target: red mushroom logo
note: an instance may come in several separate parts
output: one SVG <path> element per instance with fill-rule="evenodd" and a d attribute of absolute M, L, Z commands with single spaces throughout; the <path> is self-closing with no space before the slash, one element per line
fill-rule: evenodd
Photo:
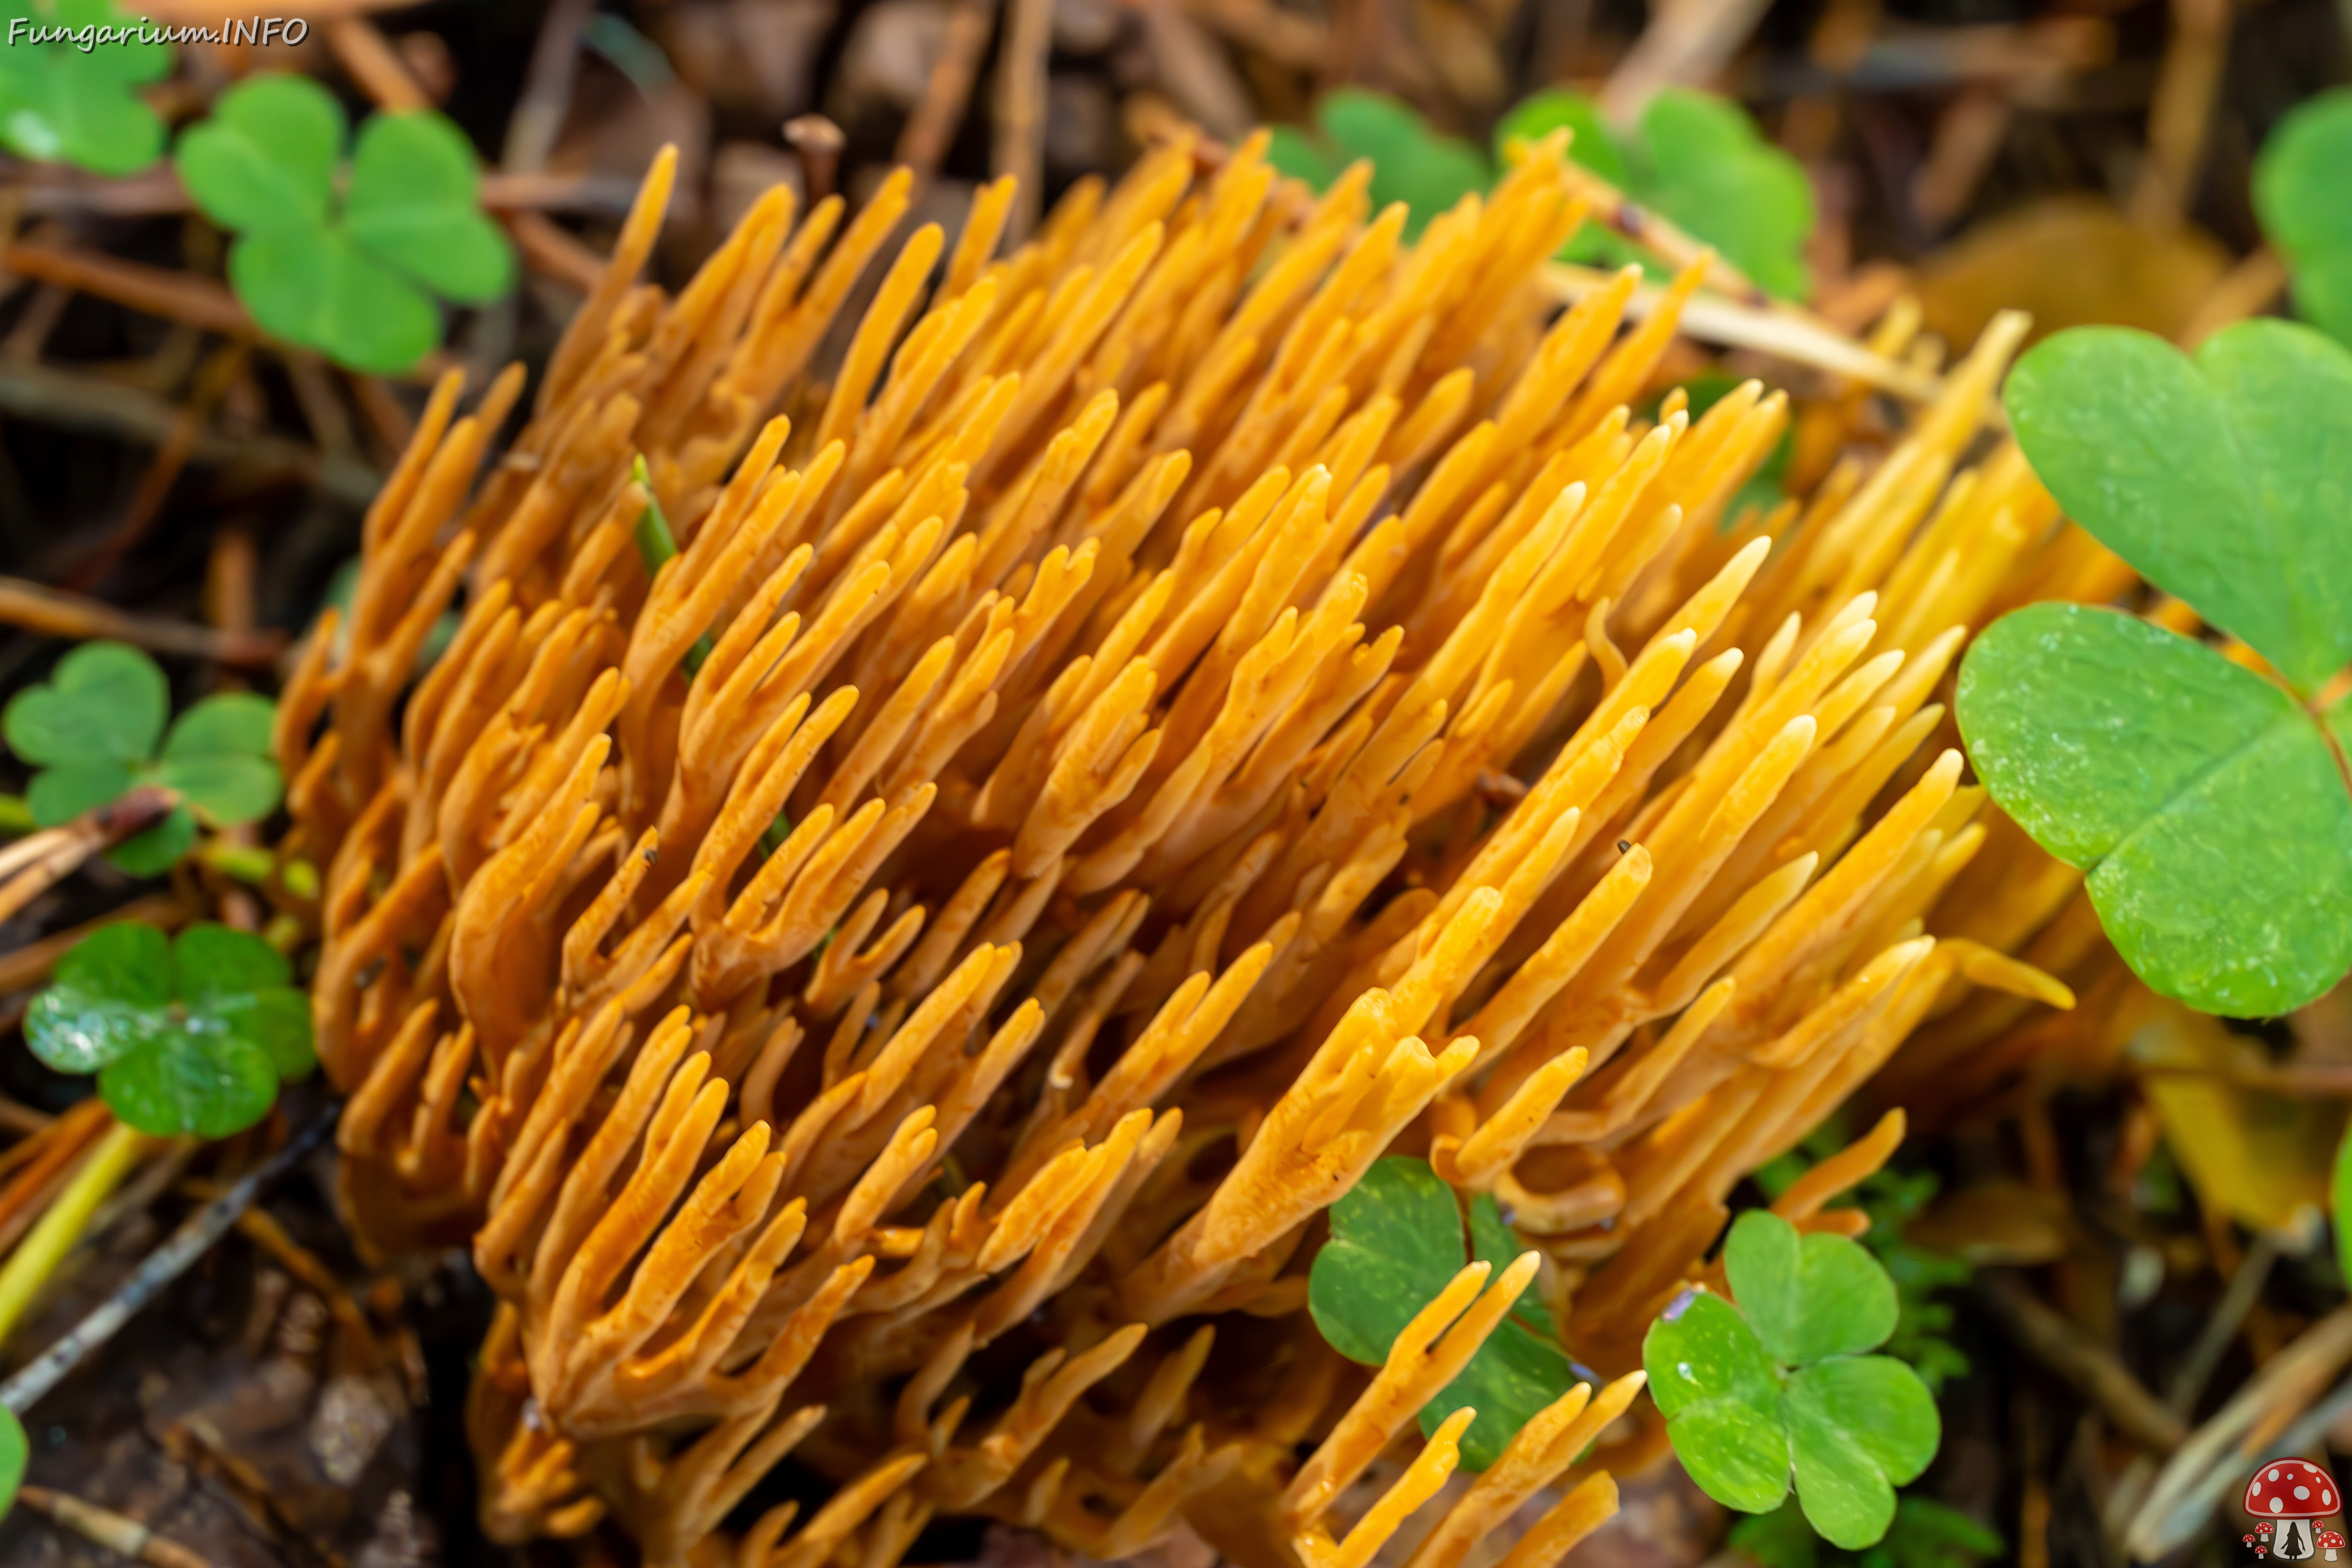
<path fill-rule="evenodd" d="M 2318 1544 L 2326 1561 L 2337 1561 L 2337 1552 L 2347 1548 L 2347 1537 L 2339 1531 L 2332 1530 L 2319 1531 Z"/>
<path fill-rule="evenodd" d="M 2324 1469 L 2305 1460 L 2282 1458 L 2265 1465 L 2249 1481 L 2242 1505 L 2249 1514 L 2275 1527 L 2270 1543 L 2272 1552 L 2284 1562 L 2307 1561 L 2318 1555 L 2321 1544 L 2313 1521 L 2338 1513 L 2341 1505 L 2335 1481 Z"/>

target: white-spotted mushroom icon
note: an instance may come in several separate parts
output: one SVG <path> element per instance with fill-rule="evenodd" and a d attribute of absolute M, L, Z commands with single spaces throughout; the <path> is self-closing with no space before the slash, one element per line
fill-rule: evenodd
<path fill-rule="evenodd" d="M 2283 1562 L 2308 1561 L 2317 1554 L 2317 1537 L 2314 1522 L 2340 1512 L 2341 1503 L 2334 1479 L 2320 1467 L 2300 1459 L 2281 1458 L 2266 1464 L 2251 1478 L 2242 1506 L 2257 1519 L 2275 1522 L 2271 1555 Z"/>

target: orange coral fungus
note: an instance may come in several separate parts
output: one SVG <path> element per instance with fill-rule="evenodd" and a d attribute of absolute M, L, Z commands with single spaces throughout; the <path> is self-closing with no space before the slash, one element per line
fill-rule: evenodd
<path fill-rule="evenodd" d="M 1240 1562 L 1357 1568 L 1448 1479 L 1466 1412 L 1445 1423 L 1356 1519 L 1331 1510 L 1525 1290 L 1540 1291 L 1606 1385 L 1576 1387 L 1444 1507 L 1413 1562 L 1452 1568 L 1628 1411 L 1643 1328 L 1707 1251 L 1738 1179 L 1798 1140 L 1972 984 L 2065 1005 L 2063 987 L 2002 953 L 2005 926 L 1937 938 L 1937 901 L 1985 840 L 1934 695 L 1969 626 L 2019 597 L 2096 592 L 2105 562 L 2064 532 L 2011 449 L 1954 476 L 2020 331 L 1998 324 L 1884 463 L 1835 468 L 1803 509 L 1725 517 L 1788 423 L 1786 399 L 1750 383 L 1694 419 L 1677 394 L 1650 421 L 1630 413 L 1671 342 L 1673 309 L 1620 334 L 1633 274 L 1556 315 L 1536 277 L 1583 211 L 1554 142 L 1404 243 L 1402 209 L 1369 216 L 1363 168 L 1310 204 L 1278 189 L 1261 139 L 1205 171 L 1187 145 L 1154 152 L 1113 190 L 1082 184 L 1021 248 L 996 255 L 1012 189 L 984 188 L 952 247 L 935 226 L 905 239 L 837 358 L 818 352 L 910 203 L 901 174 L 855 218 L 772 192 L 675 298 L 641 282 L 674 166 L 660 161 L 503 458 L 482 467 L 522 387 L 511 371 L 465 416 L 445 382 L 366 522 L 364 572 L 342 635 L 316 637 L 279 711 L 299 845 L 325 863 L 319 1055 L 352 1102 L 341 1130 L 348 1205 L 379 1248 L 465 1240 L 501 1303 L 468 1413 L 494 1537 L 570 1536 L 612 1520 L 656 1563 L 889 1568 L 935 1515 L 1014 1520 L 1099 1558 L 1139 1552 L 1186 1522 Z M 1325 1347 L 1303 1307 L 1318 1218 L 1385 1152 L 1424 1153 L 1456 1187 L 1497 1193 L 1529 1250 L 1491 1282 L 1473 1265 L 1368 1374 Z M 1548 1564 L 1614 1510 L 1614 1483 L 1593 1469 L 1513 1550 L 1513 1564 Z M 1825 1202 L 1886 1156 L 1898 1123 L 1807 1189 L 1801 1224 L 1852 1229 Z M 786 1458 L 832 1488 L 805 1518 L 761 1486 Z M 446 656 L 409 689 L 425 628 L 463 589 L 464 621 Z M 654 504 L 677 528 L 674 558 L 635 542 Z"/>

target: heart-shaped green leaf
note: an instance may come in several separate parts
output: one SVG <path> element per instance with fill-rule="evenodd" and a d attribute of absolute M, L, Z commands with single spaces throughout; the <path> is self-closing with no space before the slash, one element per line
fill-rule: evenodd
<path fill-rule="evenodd" d="M 1327 187 L 1345 168 L 1339 156 L 1318 138 L 1295 126 L 1280 125 L 1271 127 L 1266 153 L 1267 164 L 1282 175 L 1302 181 L 1318 192 Z"/>
<path fill-rule="evenodd" d="M 2344 1279 L 2352 1281 L 2352 1127 L 2348 1127 L 2336 1155 L 2330 1189 L 2330 1204 L 2339 1271 Z"/>
<path fill-rule="evenodd" d="M 1494 147 L 1497 163 L 1503 162 L 1513 141 L 1533 143 L 1561 127 L 1570 131 L 1570 159 L 1623 191 L 1633 179 L 1628 155 L 1600 115 L 1598 105 L 1589 95 L 1566 89 L 1545 89 L 1527 97 L 1503 116 L 1495 132 Z"/>
<path fill-rule="evenodd" d="M 1730 1230 L 1725 1253 L 1727 1279 L 1739 1308 L 1768 1352 L 1781 1363 L 1800 1364 L 1875 1348 L 1893 1333 L 1899 1313 L 1898 1295 L 1891 1277 L 1859 1244 L 1846 1237 L 1825 1234 L 1801 1236 L 1791 1224 L 1765 1210 L 1743 1214 Z"/>
<path fill-rule="evenodd" d="M 282 952 L 259 937 L 215 923 L 203 922 L 189 926 L 173 943 L 173 967 L 181 997 L 194 1005 L 290 985 L 292 967 Z"/>
<path fill-rule="evenodd" d="M 2007 616 L 1975 640 L 1963 664 L 1955 706 L 1974 766 L 2000 805 L 2046 849 L 2088 872 L 2087 889 L 2119 954 L 2154 988 L 2203 1010 L 2233 1016 L 2274 1016 L 2316 998 L 2352 968 L 2352 797 L 2321 727 L 2282 690 L 2202 645 L 2113 610 L 2043 603 Z M 2341 709 L 2328 721 L 2341 732 L 2349 716 Z"/>
<path fill-rule="evenodd" d="M 133 37 L 85 50 L 70 43 L 19 44 L 0 49 L 0 144 L 30 160 L 68 162 L 108 176 L 131 174 L 154 162 L 163 148 L 163 127 L 159 118 L 132 90 L 137 84 L 157 81 L 169 70 L 170 54 L 163 46 Z M 58 0 L 55 7 L 37 10 L 21 0 L 0 5 L 0 27 L 19 18 L 46 26 L 121 26 L 130 19 L 109 0 Z"/>
<path fill-rule="evenodd" d="M 104 761 L 53 766 L 40 771 L 28 784 L 26 802 L 35 822 L 43 826 L 60 826 L 90 810 L 111 803 L 129 792 L 138 783 L 138 776 L 129 766 Z"/>
<path fill-rule="evenodd" d="M 26 1042 L 38 1059 L 58 1071 L 77 1074 L 89 1073 L 150 1043 L 170 1026 L 174 990 L 172 951 L 162 932 L 142 922 L 125 921 L 100 928 L 68 952 L 57 963 L 51 984 L 36 996 L 26 1016 Z"/>
<path fill-rule="evenodd" d="M 325 225 L 347 124 L 341 107 L 326 89 L 306 75 L 270 73 L 249 78 L 220 97 L 208 119 L 183 134 L 175 161 L 183 181 L 201 210 L 216 224 L 242 233 L 315 229 Z"/>
<path fill-rule="evenodd" d="M 2352 163 L 2352 89 L 2339 89 L 2305 100 L 2288 113 L 2266 139 L 2255 164 L 2252 194 L 2265 233 L 2290 265 L 2295 308 L 2307 321 L 2352 345 L 2352 182 L 2346 175 Z"/>
<path fill-rule="evenodd" d="M 259 1122 L 275 1102 L 278 1078 L 267 1054 L 258 1047 L 235 1037 L 198 1034 L 183 1026 L 163 1030 L 150 1046 L 110 1063 L 99 1073 L 99 1090 L 120 1121 L 153 1136 L 192 1135 L 206 1139 L 225 1138 Z"/>
<path fill-rule="evenodd" d="M 100 929 L 60 959 L 53 984 L 37 997 L 27 1014 L 26 1036 L 37 1057 L 59 1072 L 99 1072 L 99 1090 L 120 1121 L 151 1134 L 223 1137 L 251 1125 L 270 1110 L 280 1080 L 303 1077 L 316 1067 L 311 1012 L 283 955 L 259 938 L 209 923 L 193 925 L 172 943 L 152 926 L 125 921 Z"/>
<path fill-rule="evenodd" d="M 1479 151 L 1462 140 L 1437 132 L 1410 108 L 1384 95 L 1343 87 L 1325 96 L 1318 107 L 1318 121 L 1326 138 L 1339 152 L 1342 165 L 1360 158 L 1370 160 L 1374 168 L 1369 194 L 1376 210 L 1402 201 L 1411 211 L 1404 234 L 1412 238 L 1430 219 L 1454 206 L 1465 195 L 1486 190 L 1492 174 Z"/>
<path fill-rule="evenodd" d="M 1811 278 L 1801 253 L 1817 218 L 1811 188 L 1801 164 L 1763 138 L 1743 109 L 1717 96 L 1671 88 L 1654 98 L 1642 117 L 1642 136 L 1650 170 L 1643 198 L 1675 225 L 1709 244 L 1769 293 L 1782 299 L 1801 299 L 1810 290 Z"/>
<path fill-rule="evenodd" d="M 268 700 L 250 693 L 226 693 L 205 699 L 186 711 L 173 724 L 163 748 L 158 773 L 160 780 L 222 826 L 236 826 L 257 820 L 276 808 L 282 792 L 279 774 L 269 750 L 275 707 Z"/>
<path fill-rule="evenodd" d="M 1473 1196 L 1468 1208 L 1472 1259 L 1487 1263 L 1497 1273 L 1527 1249 L 1505 1220 L 1499 1204 L 1492 1193 L 1481 1192 Z M 1531 1289 L 1522 1294 L 1512 1307 L 1512 1315 L 1544 1342 L 1557 1338 L 1558 1330 L 1538 1292 Z"/>
<path fill-rule="evenodd" d="M 1460 1217 L 1451 1189 L 1422 1161 L 1394 1157 L 1376 1161 L 1353 1190 L 1329 1211 L 1330 1237 L 1316 1258 L 1309 1278 L 1309 1309 L 1326 1342 L 1349 1359 L 1372 1366 L 1383 1363 L 1398 1334 L 1465 1265 Z"/>
<path fill-rule="evenodd" d="M 1384 1362 L 1397 1337 L 1424 1306 L 1436 1298 L 1465 1264 L 1463 1219 L 1453 1190 L 1421 1160 L 1391 1156 L 1376 1162 L 1357 1186 L 1329 1210 L 1330 1238 L 1317 1255 L 1309 1275 L 1308 1302 L 1325 1341 L 1349 1359 L 1375 1366 Z M 1461 1463 L 1473 1471 L 1489 1467 L 1527 1420 L 1566 1393 L 1575 1381 L 1567 1356 L 1539 1315 L 1530 1321 L 1515 1310 L 1487 1338 L 1462 1373 L 1419 1413 L 1425 1433 L 1466 1405 L 1478 1412 L 1461 1441 Z M 1494 1209 L 1491 1227 L 1481 1229 L 1488 1245 L 1501 1245 L 1509 1233 Z"/>
<path fill-rule="evenodd" d="M 1838 1356 L 1799 1370 L 1790 1376 L 1786 1394 L 1785 1410 L 1798 1498 L 1808 1518 L 1825 1540 L 1853 1551 L 1870 1545 L 1885 1534 L 1895 1513 L 1895 1488 L 1915 1479 L 1934 1457 L 1940 1440 L 1940 1421 L 1932 1397 L 1913 1370 L 1897 1361 L 1884 1356 Z"/>
<path fill-rule="evenodd" d="M 131 876 L 143 878 L 162 876 L 179 861 L 193 846 L 197 836 L 197 825 L 191 810 L 184 804 L 176 805 L 163 821 L 112 848 L 105 857 L 109 862 Z"/>
<path fill-rule="evenodd" d="M 295 1081 L 307 1078 L 317 1067 L 312 1008 L 307 994 L 289 985 L 258 990 L 248 996 L 221 999 L 210 1010 L 241 1037 L 258 1047 L 270 1061 L 280 1081 Z"/>
<path fill-rule="evenodd" d="M 1788 1442 L 1780 1411 L 1781 1375 L 1746 1318 L 1728 1304 L 1713 1295 L 1696 1294 L 1685 1298 L 1653 1324 L 1644 1340 L 1643 1359 L 1650 1393 L 1669 1423 L 1670 1436 L 1685 1468 L 1704 1491 L 1727 1507 L 1757 1514 L 1776 1508 L 1788 1492 L 1790 1471 Z"/>
<path fill-rule="evenodd" d="M 1725 1505 L 1755 1514 L 1776 1510 L 1793 1485 L 1801 1509 L 1822 1536 L 1851 1550 L 1869 1546 L 1885 1535 L 1895 1512 L 1894 1487 L 1915 1478 L 1934 1455 L 1940 1435 L 1932 1396 L 1913 1370 L 1892 1358 L 1848 1353 L 1884 1342 L 1895 1327 L 1899 1304 L 1894 1280 L 1867 1251 L 1842 1237 L 1805 1236 L 1769 1211 L 1742 1215 L 1726 1243 L 1724 1264 L 1738 1305 L 1687 1290 L 1649 1328 L 1643 1350 L 1650 1389 L 1679 1459 L 1700 1488 Z"/>
<path fill-rule="evenodd" d="M 26 1470 L 29 1458 L 29 1442 L 20 1418 L 13 1409 L 0 1405 L 0 1517 L 4 1517 L 12 1506 Z"/>
<path fill-rule="evenodd" d="M 26 762 L 47 766 L 143 763 L 152 756 L 169 713 L 169 688 L 161 668 L 144 652 L 118 642 L 81 643 L 60 659 L 48 682 L 21 690 L 9 703 L 0 723 L 10 748 Z"/>
<path fill-rule="evenodd" d="M 2352 657 L 2352 353 L 2309 328 L 2257 320 L 2217 332 L 2191 359 L 2153 335 L 2120 328 L 2082 328 L 2055 335 L 2025 354 L 2008 381 L 2007 407 L 2020 444 L 2040 479 L 2070 514 L 2157 586 L 2185 600 L 2214 625 L 2248 643 L 2302 692 L 2316 690 Z"/>
<path fill-rule="evenodd" d="M 472 147 L 453 123 L 431 110 L 378 114 L 368 121 L 359 136 L 344 216 L 352 237 L 372 255 L 446 298 L 464 302 L 485 302 L 501 297 L 512 288 L 516 262 L 504 235 L 479 208 L 479 177 Z"/>
<path fill-rule="evenodd" d="M 232 284 L 263 327 L 283 339 L 320 350 L 352 368 L 376 374 L 395 374 L 410 367 L 436 344 L 440 331 L 439 316 L 425 293 L 365 252 L 341 228 L 290 228 L 241 237 L 231 250 L 229 267 Z"/>

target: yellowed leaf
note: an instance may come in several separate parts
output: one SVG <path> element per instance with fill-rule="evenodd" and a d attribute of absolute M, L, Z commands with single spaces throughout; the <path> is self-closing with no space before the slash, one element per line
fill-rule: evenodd
<path fill-rule="evenodd" d="M 2326 1208 L 2331 1161 L 2346 1121 L 2346 1110 L 2337 1101 L 2299 1099 L 2242 1086 L 2227 1076 L 2233 1070 L 2258 1072 L 2269 1065 L 2257 1041 L 2229 1030 L 2221 1022 L 2168 1001 L 2153 1001 L 2126 1047 L 2127 1056 L 2143 1072 L 2169 1149 L 2204 1205 L 2253 1228 L 2286 1226 L 2304 1205 Z"/>
<path fill-rule="evenodd" d="M 2104 201 L 2074 195 L 2040 202 L 1975 227 L 1920 269 L 1920 297 L 1927 327 L 1953 344 L 1972 343 L 1998 310 L 2016 307 L 2032 314 L 2034 339 L 2073 326 L 2097 323 L 2139 327 L 2168 338 L 2177 337 L 2231 265 L 2227 252 L 2210 235 L 2186 226 L 2166 236 L 2150 235 Z"/>

